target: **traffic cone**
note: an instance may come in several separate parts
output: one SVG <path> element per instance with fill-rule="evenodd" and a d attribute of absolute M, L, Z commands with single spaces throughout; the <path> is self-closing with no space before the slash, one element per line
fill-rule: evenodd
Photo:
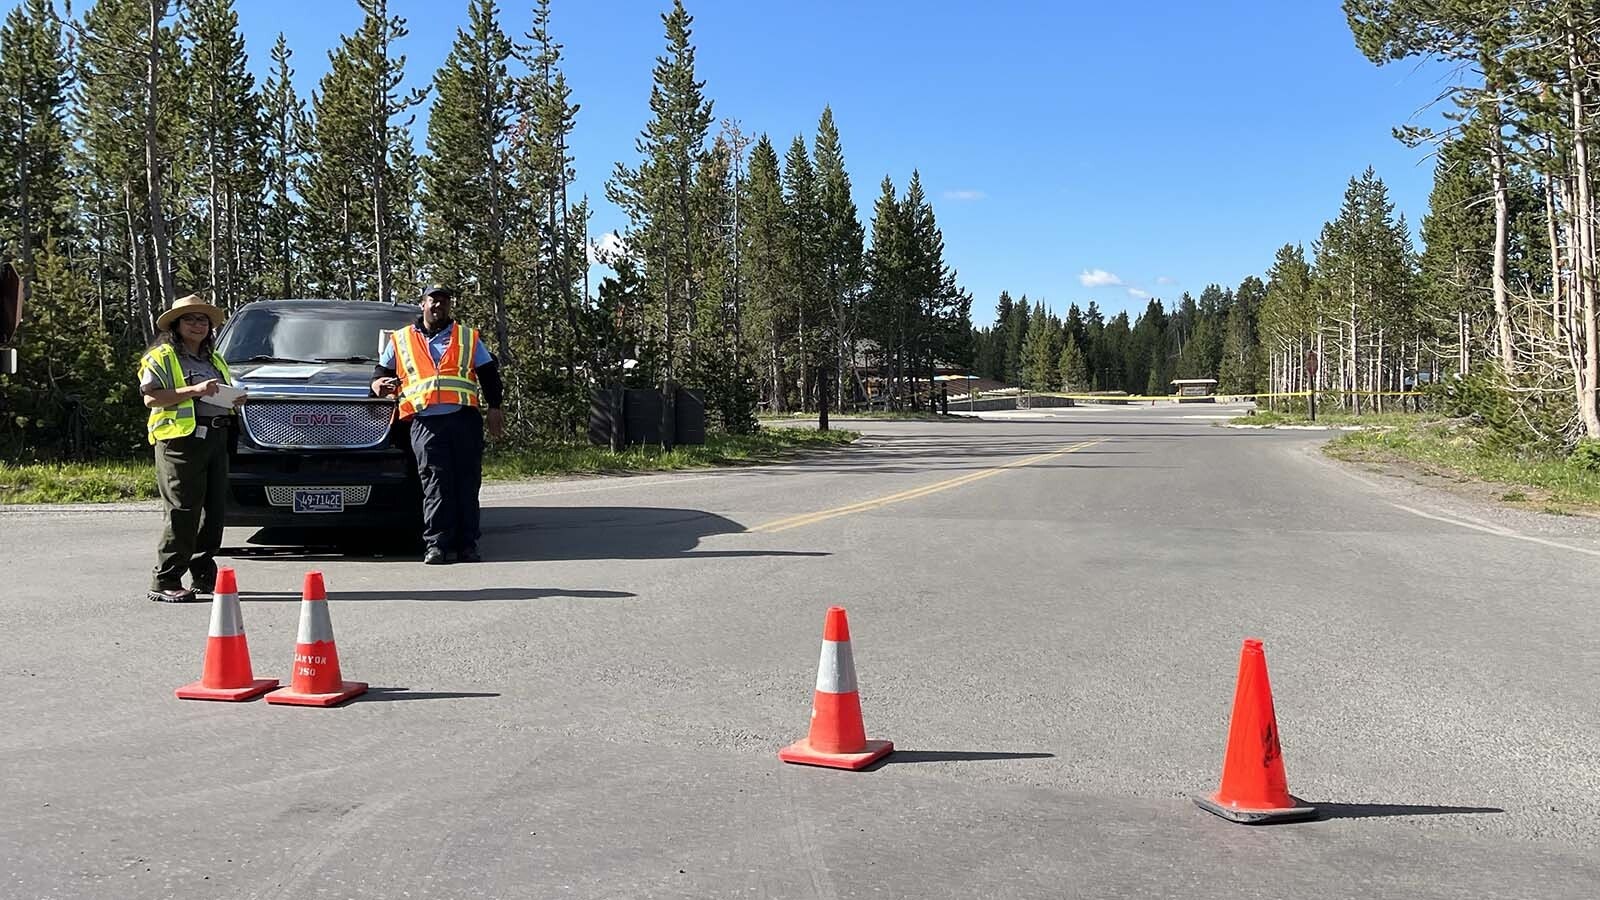
<path fill-rule="evenodd" d="M 835 606 L 827 610 L 822 646 L 808 736 L 780 750 L 778 756 L 785 762 L 855 770 L 868 766 L 892 752 L 894 746 L 888 741 L 870 741 L 866 739 L 850 642 L 846 613 L 843 608 Z"/>
<path fill-rule="evenodd" d="M 266 695 L 268 703 L 326 707 L 334 705 L 361 694 L 367 690 L 367 683 L 342 681 L 336 646 L 327 604 L 322 572 L 308 572 L 304 579 L 303 598 L 291 685 Z"/>
<path fill-rule="evenodd" d="M 1246 824 L 1262 824 L 1309 818 L 1316 815 L 1316 808 L 1289 794 L 1262 642 L 1257 639 L 1246 639 L 1243 644 L 1231 722 L 1219 790 L 1208 797 L 1194 797 L 1201 808 L 1231 821 Z"/>
<path fill-rule="evenodd" d="M 237 590 L 235 569 L 223 567 L 218 570 L 212 605 L 209 629 L 200 680 L 176 689 L 174 694 L 181 699 L 240 701 L 253 699 L 278 686 L 278 679 L 254 679 Z"/>

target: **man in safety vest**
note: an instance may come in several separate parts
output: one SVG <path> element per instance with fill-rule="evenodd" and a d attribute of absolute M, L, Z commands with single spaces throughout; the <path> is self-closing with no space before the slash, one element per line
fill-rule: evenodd
<path fill-rule="evenodd" d="M 392 333 L 384 343 L 371 387 L 376 396 L 398 396 L 398 418 L 410 422 L 410 435 L 423 491 L 425 565 L 448 564 L 453 551 L 457 562 L 477 562 L 482 560 L 477 544 L 480 536 L 480 492 L 485 422 L 491 436 L 499 438 L 503 432 L 502 385 L 495 358 L 484 346 L 477 330 L 454 322 L 451 316 L 453 293 L 445 287 L 431 286 L 420 300 L 421 315 L 415 323 Z"/>

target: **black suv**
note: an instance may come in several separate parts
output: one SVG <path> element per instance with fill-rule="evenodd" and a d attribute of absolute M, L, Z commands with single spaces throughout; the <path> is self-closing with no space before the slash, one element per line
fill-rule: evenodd
<path fill-rule="evenodd" d="M 421 492 L 409 443 L 408 427 L 396 419 L 394 399 L 369 396 L 373 367 L 387 333 L 414 322 L 420 313 L 416 305 L 328 300 L 262 300 L 247 304 L 231 317 L 218 336 L 218 348 L 238 384 L 249 392 L 249 400 L 242 406 L 231 459 L 228 526 L 288 526 L 401 530 L 415 535 L 421 532 Z"/>

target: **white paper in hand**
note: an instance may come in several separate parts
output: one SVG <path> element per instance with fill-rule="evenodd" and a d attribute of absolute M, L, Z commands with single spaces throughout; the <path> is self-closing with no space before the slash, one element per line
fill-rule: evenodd
<path fill-rule="evenodd" d="M 217 393 L 208 399 L 217 405 L 230 406 L 240 397 L 248 395 L 246 391 L 241 388 L 219 383 L 217 387 Z"/>

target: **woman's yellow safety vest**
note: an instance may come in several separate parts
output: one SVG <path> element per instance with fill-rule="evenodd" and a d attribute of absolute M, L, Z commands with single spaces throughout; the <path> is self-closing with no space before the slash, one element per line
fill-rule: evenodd
<path fill-rule="evenodd" d="M 482 406 L 481 389 L 473 362 L 480 339 L 476 329 L 452 323 L 449 342 L 438 363 L 434 362 L 427 339 L 414 324 L 391 333 L 394 345 L 396 369 L 401 381 L 397 414 L 401 420 L 410 419 L 423 409 L 435 404 L 449 404 L 477 408 Z"/>
<path fill-rule="evenodd" d="M 147 424 L 147 438 L 152 445 L 161 440 L 170 440 L 191 435 L 197 426 L 194 399 L 186 399 L 172 407 L 159 407 L 151 409 Z M 163 343 L 152 349 L 143 356 L 140 364 L 141 382 L 146 369 L 154 372 L 161 387 L 170 389 L 186 387 L 175 344 Z M 221 356 L 213 350 L 210 361 L 220 374 L 223 383 L 231 384 L 231 374 Z"/>

